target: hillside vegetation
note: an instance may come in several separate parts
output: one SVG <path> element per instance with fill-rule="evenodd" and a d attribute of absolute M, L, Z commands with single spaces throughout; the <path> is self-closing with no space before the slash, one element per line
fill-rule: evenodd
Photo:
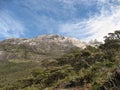
<path fill-rule="evenodd" d="M 10 48 L 14 48 L 13 47 L 5 43 L 1 45 L 0 50 L 5 52 L 1 52 L 2 54 L 0 64 L 0 90 L 119 90 L 120 88 L 120 30 L 118 30 L 113 33 L 110 33 L 106 36 L 105 37 L 104 44 L 102 44 L 96 47 L 97 46 L 86 46 L 86 48 L 82 49 L 77 48 L 77 47 L 73 48 L 68 51 L 67 47 L 67 52 L 62 55 L 55 57 L 53 54 L 52 56 L 48 54 L 36 52 L 34 50 L 27 47 L 21 46 L 14 46 L 15 48 L 11 50 Z M 39 56 L 39 58 L 35 60 L 35 56 L 36 57 Z"/>

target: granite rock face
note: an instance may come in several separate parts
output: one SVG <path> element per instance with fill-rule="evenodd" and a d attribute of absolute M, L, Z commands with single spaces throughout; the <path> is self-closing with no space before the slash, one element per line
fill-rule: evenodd
<path fill-rule="evenodd" d="M 34 58 L 38 57 L 38 59 L 42 57 L 44 57 L 40 55 L 54 56 L 56 56 L 54 57 L 63 55 L 71 50 L 78 48 L 79 49 L 84 49 L 87 45 L 86 43 L 77 39 L 63 36 L 58 35 L 54 34 L 50 34 L 46 35 L 43 35 L 33 38 L 28 39 L 16 38 L 7 39 L 1 42 L 0 43 L 0 50 L 4 52 L 7 52 L 8 55 L 6 56 L 9 58 L 19 58 L 23 57 L 26 58 L 30 58 L 34 59 Z"/>

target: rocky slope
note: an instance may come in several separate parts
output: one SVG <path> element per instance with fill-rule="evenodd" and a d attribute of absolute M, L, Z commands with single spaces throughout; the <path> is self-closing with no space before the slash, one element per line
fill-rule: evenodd
<path fill-rule="evenodd" d="M 87 44 L 84 42 L 74 38 L 66 37 L 53 34 L 50 34 L 46 35 L 42 35 L 35 38 L 29 39 L 13 38 L 5 40 L 1 42 L 0 43 L 0 60 L 5 59 L 19 58 L 30 59 L 41 59 L 41 57 L 43 57 L 47 55 L 48 56 L 54 56 L 52 57 L 60 56 L 67 52 L 76 48 L 80 48 L 81 49 L 85 48 Z"/>

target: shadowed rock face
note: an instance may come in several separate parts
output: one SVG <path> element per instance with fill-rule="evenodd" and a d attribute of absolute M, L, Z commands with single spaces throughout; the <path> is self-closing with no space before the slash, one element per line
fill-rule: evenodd
<path fill-rule="evenodd" d="M 87 44 L 84 42 L 74 38 L 66 37 L 53 34 L 49 34 L 47 35 L 42 35 L 35 38 L 29 39 L 14 38 L 5 40 L 1 42 L 0 43 L 0 50 L 4 52 L 5 50 L 8 54 L 8 56 L 6 57 L 13 58 L 11 57 L 15 58 L 19 58 L 23 57 L 26 58 L 30 58 L 34 59 L 34 57 L 38 57 L 38 58 L 42 57 L 39 55 L 46 55 L 56 57 L 56 56 L 60 56 L 68 52 L 73 49 L 77 48 L 81 49 L 85 48 Z M 1 57 L 2 58 L 4 55 L 1 56 Z"/>

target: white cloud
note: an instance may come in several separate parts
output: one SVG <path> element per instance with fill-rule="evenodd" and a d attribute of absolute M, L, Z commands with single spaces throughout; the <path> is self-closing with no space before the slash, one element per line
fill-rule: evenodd
<path fill-rule="evenodd" d="M 19 37 L 24 35 L 25 28 L 23 24 L 21 24 L 23 23 L 14 18 L 14 16 L 12 16 L 11 12 L 9 12 L 5 10 L 6 11 L 2 10 L 0 12 L 0 38 L 8 38 L 15 37 Z"/>
<path fill-rule="evenodd" d="M 100 7 L 100 11 L 101 13 L 100 15 L 96 15 L 92 17 L 92 16 L 88 19 L 76 22 L 70 23 L 65 23 L 61 25 L 60 24 L 59 31 L 59 32 L 63 34 L 67 34 L 69 36 L 78 37 L 76 38 L 82 39 L 86 41 L 88 41 L 92 39 L 98 39 L 99 41 L 103 41 L 103 37 L 106 35 L 108 34 L 106 33 L 112 32 L 116 30 L 120 30 L 120 6 L 114 5 L 116 6 L 111 6 L 110 2 L 109 4 L 108 1 L 108 0 L 105 2 L 105 0 L 98 0 L 98 4 L 101 5 L 101 3 L 104 4 L 102 3 L 108 3 L 108 6 L 104 6 L 106 5 Z M 105 7 L 109 7 L 109 11 L 108 9 L 107 11 L 108 8 Z"/>

